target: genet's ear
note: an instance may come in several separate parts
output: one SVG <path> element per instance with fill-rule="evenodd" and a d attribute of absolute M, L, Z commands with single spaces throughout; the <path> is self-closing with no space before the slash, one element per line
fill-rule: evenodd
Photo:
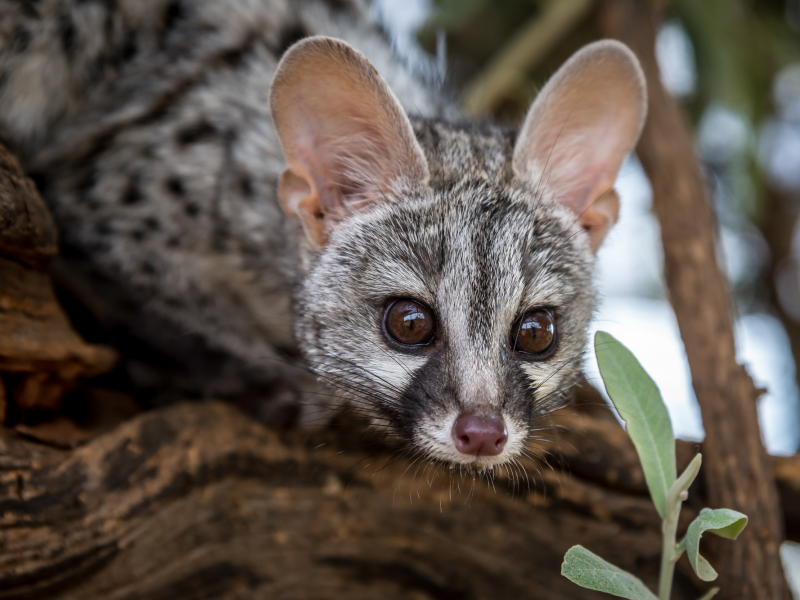
<path fill-rule="evenodd" d="M 346 216 L 365 206 L 382 201 L 387 190 L 424 186 L 428 179 L 428 167 L 423 153 L 416 140 L 410 123 L 400 104 L 385 82 L 366 58 L 344 42 L 326 37 L 312 37 L 299 41 L 287 51 L 279 64 L 271 86 L 270 99 L 271 112 L 288 164 L 280 182 L 279 195 L 285 211 L 300 217 L 311 240 L 320 246 L 325 243 L 332 228 Z"/>
<path fill-rule="evenodd" d="M 513 165 L 517 176 L 525 180 L 535 190 L 547 192 L 574 211 L 589 234 L 593 250 L 597 250 L 618 216 L 619 200 L 612 187 L 626 155 L 633 150 L 643 127 L 647 109 L 646 82 L 637 58 L 628 47 L 616 41 L 604 40 L 588 45 L 576 53 L 549 81 L 534 102 L 527 116 L 514 150 Z"/>

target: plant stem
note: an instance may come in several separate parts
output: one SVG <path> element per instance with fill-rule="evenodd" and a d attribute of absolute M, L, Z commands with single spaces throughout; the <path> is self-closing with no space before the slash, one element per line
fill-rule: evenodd
<path fill-rule="evenodd" d="M 669 600 L 671 592 L 675 564 L 679 555 L 676 554 L 677 544 L 676 540 L 677 528 L 682 502 L 681 494 L 687 490 L 694 480 L 698 473 L 702 462 L 701 454 L 697 454 L 684 471 L 673 484 L 667 494 L 667 504 L 662 527 L 663 543 L 659 587 L 659 600 Z"/>
<path fill-rule="evenodd" d="M 676 562 L 675 550 L 677 546 L 676 539 L 678 520 L 682 503 L 679 497 L 674 498 L 670 497 L 666 511 L 666 516 L 662 525 L 663 544 L 661 565 L 659 583 L 659 600 L 670 600 L 674 570 Z"/>

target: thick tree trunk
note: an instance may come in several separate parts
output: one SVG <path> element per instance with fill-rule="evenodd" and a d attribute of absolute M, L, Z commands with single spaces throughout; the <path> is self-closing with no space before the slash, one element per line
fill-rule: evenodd
<path fill-rule="evenodd" d="M 703 472 L 711 506 L 733 508 L 749 515 L 749 526 L 735 544 L 722 543 L 717 546 L 721 586 L 720 598 L 783 600 L 789 597 L 778 550 L 784 533 L 780 507 L 767 455 L 761 441 L 756 406 L 759 392 L 746 371 L 736 360 L 733 321 L 734 311 L 728 284 L 716 258 L 715 219 L 688 125 L 677 103 L 661 85 L 654 49 L 655 25 L 651 4 L 637 0 L 607 0 L 602 4 L 600 22 L 603 33 L 627 43 L 639 56 L 648 79 L 649 115 L 637 152 L 653 186 L 655 211 L 661 226 L 667 283 L 691 369 L 693 385 L 701 408 L 706 433 Z"/>

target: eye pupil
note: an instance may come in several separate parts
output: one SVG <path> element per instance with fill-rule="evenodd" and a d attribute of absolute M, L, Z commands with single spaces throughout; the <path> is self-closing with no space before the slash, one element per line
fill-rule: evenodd
<path fill-rule="evenodd" d="M 397 342 L 406 345 L 424 345 L 429 343 L 433 337 L 434 331 L 434 320 L 430 311 L 420 303 L 410 300 L 397 300 L 387 308 L 385 319 L 385 328 L 390 337 Z"/>
<path fill-rule="evenodd" d="M 549 310 L 537 309 L 526 314 L 516 328 L 514 339 L 514 349 L 525 354 L 540 355 L 552 349 L 555 339 L 555 318 Z"/>

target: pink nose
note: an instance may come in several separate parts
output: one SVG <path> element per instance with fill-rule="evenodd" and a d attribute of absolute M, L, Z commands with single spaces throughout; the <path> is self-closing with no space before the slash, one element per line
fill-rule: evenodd
<path fill-rule="evenodd" d="M 453 437 L 457 450 L 464 454 L 476 456 L 494 456 L 501 453 L 507 440 L 507 431 L 503 420 L 500 417 L 468 414 L 460 416 L 456 421 L 453 430 Z"/>

